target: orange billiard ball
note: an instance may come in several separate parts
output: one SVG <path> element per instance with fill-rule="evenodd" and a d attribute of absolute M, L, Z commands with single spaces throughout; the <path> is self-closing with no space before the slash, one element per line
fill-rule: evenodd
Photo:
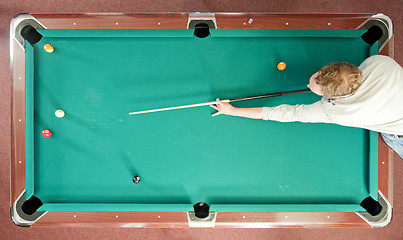
<path fill-rule="evenodd" d="M 280 64 L 279 62 L 277 66 L 278 70 L 284 70 L 286 67 L 286 63 L 284 62 L 280 62 Z"/>
<path fill-rule="evenodd" d="M 52 53 L 54 50 L 53 46 L 49 44 L 45 44 L 44 46 L 44 50 L 49 53 Z"/>

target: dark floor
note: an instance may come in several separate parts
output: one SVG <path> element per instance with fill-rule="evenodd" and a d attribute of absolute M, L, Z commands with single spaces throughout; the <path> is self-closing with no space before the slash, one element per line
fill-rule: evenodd
<path fill-rule="evenodd" d="M 384 0 L 380 1 L 368 0 L 346 0 L 334 1 L 324 0 L 318 1 L 308 0 L 304 1 L 290 0 L 275 1 L 265 0 L 216 0 L 193 1 L 181 0 L 173 1 L 151 0 L 117 0 L 113 1 L 101 0 L 75 0 L 63 1 L 41 0 L 1 0 L 0 5 L 0 131 L 0 183 L 0 239 L 294 239 L 403 239 L 403 188 L 403 160 L 397 158 L 394 164 L 394 206 L 392 222 L 386 227 L 381 229 L 257 229 L 128 229 L 106 228 L 102 229 L 88 228 L 54 228 L 48 227 L 38 228 L 18 228 L 11 221 L 9 212 L 10 196 L 10 110 L 9 43 L 9 23 L 13 16 L 19 13 L 45 13 L 112 12 L 262 12 L 315 13 L 383 13 L 389 16 L 394 22 L 395 43 L 395 59 L 403 65 L 403 19 L 401 15 L 403 11 L 403 0 Z"/>

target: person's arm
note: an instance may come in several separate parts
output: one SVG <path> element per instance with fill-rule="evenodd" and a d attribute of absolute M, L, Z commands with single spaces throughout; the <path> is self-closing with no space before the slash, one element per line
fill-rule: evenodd
<path fill-rule="evenodd" d="M 242 117 L 256 119 L 263 119 L 263 115 L 262 113 L 263 109 L 262 107 L 252 108 L 239 108 L 233 107 L 230 103 L 222 102 L 217 97 L 216 101 L 219 103 L 216 105 L 209 105 L 213 108 L 217 110 L 217 112 L 212 115 L 213 117 L 219 115 L 223 114 L 226 115 Z"/>
<path fill-rule="evenodd" d="M 217 110 L 217 112 L 212 115 L 213 117 L 219 115 L 223 114 L 226 115 L 236 116 L 255 119 L 263 119 L 263 115 L 262 113 L 263 109 L 262 107 L 254 108 L 239 108 L 233 107 L 230 103 L 222 102 L 217 97 L 216 101 L 219 103 L 216 105 L 209 105 L 213 108 Z"/>
<path fill-rule="evenodd" d="M 309 105 L 295 105 L 293 106 L 284 104 L 274 107 L 243 108 L 237 108 L 228 103 L 222 102 L 217 98 L 218 105 L 209 105 L 218 111 L 211 116 L 216 116 L 221 114 L 235 116 L 257 119 L 270 120 L 284 122 L 293 122 L 297 121 L 302 122 L 330 122 L 330 120 L 323 110 L 322 106 L 320 101 Z"/>
<path fill-rule="evenodd" d="M 273 107 L 264 107 L 262 111 L 263 120 L 269 120 L 283 122 L 306 122 L 313 123 L 317 122 L 330 123 L 332 122 L 328 116 L 325 112 L 321 100 L 312 104 L 304 105 L 306 104 L 296 105 L 289 105 L 285 104 Z"/>

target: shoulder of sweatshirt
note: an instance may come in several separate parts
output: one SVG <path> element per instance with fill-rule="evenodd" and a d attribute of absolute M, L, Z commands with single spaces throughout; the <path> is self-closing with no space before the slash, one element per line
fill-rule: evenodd
<path fill-rule="evenodd" d="M 380 55 L 374 55 L 366 59 L 362 62 L 358 68 L 362 71 L 366 69 L 368 66 L 373 65 L 387 64 L 388 65 L 396 65 L 400 66 L 394 59 L 388 56 Z"/>

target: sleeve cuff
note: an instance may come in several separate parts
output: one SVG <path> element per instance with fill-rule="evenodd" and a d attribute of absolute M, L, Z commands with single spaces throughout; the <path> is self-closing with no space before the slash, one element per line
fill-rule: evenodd
<path fill-rule="evenodd" d="M 263 107 L 262 110 L 262 119 L 265 120 L 269 120 L 269 116 L 271 109 L 270 107 Z"/>

